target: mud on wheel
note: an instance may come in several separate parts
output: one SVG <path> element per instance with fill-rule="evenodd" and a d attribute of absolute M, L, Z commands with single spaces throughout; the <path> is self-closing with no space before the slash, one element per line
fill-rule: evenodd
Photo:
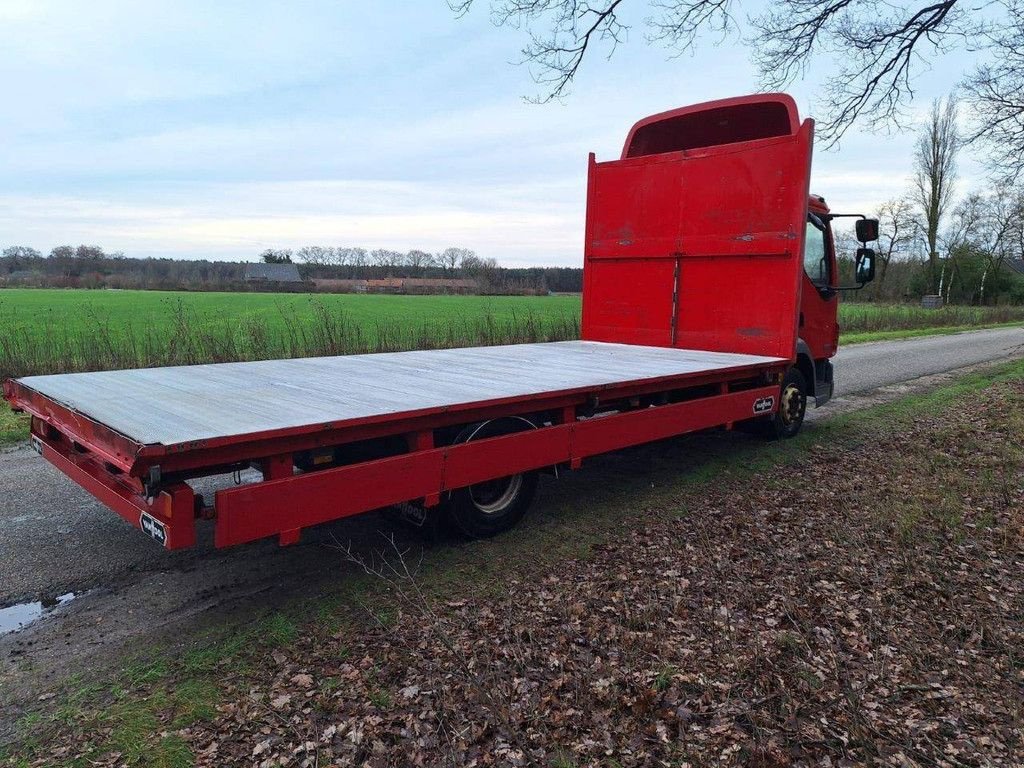
<path fill-rule="evenodd" d="M 535 495 L 539 473 L 531 471 L 479 483 L 470 487 L 453 491 L 448 502 L 448 512 L 451 520 L 460 531 L 469 537 L 482 538 L 493 536 L 512 528 L 525 514 Z M 503 418 L 469 426 L 455 439 L 456 444 L 500 436 L 535 428 L 533 423 L 523 418 Z"/>

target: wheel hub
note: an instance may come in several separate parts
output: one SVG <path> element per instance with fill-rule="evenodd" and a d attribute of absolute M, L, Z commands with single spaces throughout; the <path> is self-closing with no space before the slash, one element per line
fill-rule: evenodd
<path fill-rule="evenodd" d="M 473 504 L 484 514 L 497 514 L 503 512 L 516 497 L 522 485 L 523 479 L 521 473 L 513 476 L 480 483 L 470 487 L 469 492 Z"/>
<path fill-rule="evenodd" d="M 802 394 L 799 387 L 794 384 L 789 384 L 783 390 L 781 395 L 780 410 L 780 416 L 784 424 L 789 425 L 799 420 L 801 413 Z"/>

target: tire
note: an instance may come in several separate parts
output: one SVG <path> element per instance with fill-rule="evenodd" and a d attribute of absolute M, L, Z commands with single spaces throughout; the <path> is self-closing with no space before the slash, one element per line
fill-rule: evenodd
<path fill-rule="evenodd" d="M 790 439 L 798 434 L 804 421 L 807 406 L 808 386 L 805 378 L 798 368 L 793 367 L 786 372 L 780 390 L 778 411 L 771 417 L 769 434 L 777 439 Z"/>
<path fill-rule="evenodd" d="M 481 483 L 451 492 L 448 504 L 448 511 L 451 521 L 465 535 L 472 538 L 488 538 L 504 532 L 515 526 L 525 515 L 536 493 L 539 472 L 531 471 Z M 535 428 L 530 421 L 518 419 L 499 419 L 467 427 L 457 438 L 455 442 L 460 443 L 504 435 Z"/>

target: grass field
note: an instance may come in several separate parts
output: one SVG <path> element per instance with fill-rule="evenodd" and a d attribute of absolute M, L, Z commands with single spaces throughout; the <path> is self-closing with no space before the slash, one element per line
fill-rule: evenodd
<path fill-rule="evenodd" d="M 73 333 L 88 332 L 107 325 L 114 335 L 136 335 L 145 330 L 172 332 L 181 312 L 190 314 L 198 329 L 209 331 L 226 325 L 239 327 L 251 322 L 264 323 L 270 331 L 284 332 L 289 325 L 307 325 L 316 321 L 318 305 L 333 313 L 344 313 L 347 319 L 370 336 L 381 329 L 399 325 L 405 328 L 428 328 L 442 334 L 450 327 L 473 327 L 484 317 L 501 324 L 533 316 L 544 322 L 577 317 L 581 305 L 578 296 L 406 296 L 333 294 L 211 293 L 102 290 L 0 289 L 0 325 L 26 331 L 36 336 L 66 330 Z"/>
<path fill-rule="evenodd" d="M 7 289 L 0 291 L 0 377 L 39 373 L 270 358 L 554 340 L 578 337 L 580 299 L 574 296 L 526 297 L 335 295 Z"/>
<path fill-rule="evenodd" d="M 847 343 L 898 337 L 925 335 L 936 330 L 958 331 L 982 327 L 1017 323 L 1024 324 L 1024 307 L 1016 306 L 983 307 L 969 306 L 948 306 L 938 310 L 926 310 L 914 305 L 905 305 L 844 303 L 840 305 L 839 319 L 843 340 Z"/>
<path fill-rule="evenodd" d="M 334 294 L 203 293 L 99 290 L 0 289 L 0 377 L 45 373 L 253 359 L 556 340 L 579 336 L 580 296 L 405 296 Z M 958 330 L 1024 321 L 1024 307 L 952 307 L 928 311 L 912 305 L 841 304 L 840 319 L 844 343 Z"/>

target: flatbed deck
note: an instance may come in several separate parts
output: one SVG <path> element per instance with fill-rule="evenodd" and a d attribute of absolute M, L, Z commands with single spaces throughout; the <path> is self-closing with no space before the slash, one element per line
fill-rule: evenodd
<path fill-rule="evenodd" d="M 784 363 L 784 359 L 751 355 L 585 341 L 560 342 L 218 364 L 29 377 L 17 383 L 113 431 L 136 445 L 174 447 L 217 439 L 222 440 L 284 430 L 331 428 L 427 413 L 566 394 L 577 391 Z"/>

